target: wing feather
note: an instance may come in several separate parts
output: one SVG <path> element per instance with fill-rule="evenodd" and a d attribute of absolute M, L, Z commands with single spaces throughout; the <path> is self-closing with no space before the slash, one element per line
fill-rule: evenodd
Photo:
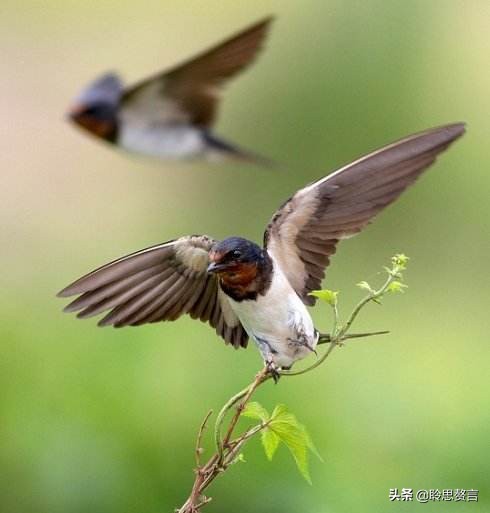
<path fill-rule="evenodd" d="M 267 35 L 272 18 L 268 17 L 218 45 L 177 67 L 154 76 L 126 90 L 122 99 L 122 115 L 134 118 L 147 119 L 149 115 L 156 122 L 186 122 L 209 128 L 215 118 L 221 90 L 226 81 L 245 69 L 255 60 Z"/>
<path fill-rule="evenodd" d="M 155 276 L 152 276 L 116 294 L 113 294 L 99 302 L 91 304 L 80 311 L 77 315 L 77 317 L 82 319 L 92 317 L 110 309 L 126 303 L 134 297 L 146 292 L 153 290 L 153 288 L 161 282 L 160 274 Z"/>
<path fill-rule="evenodd" d="M 167 286 L 166 282 L 161 282 L 154 287 L 134 297 L 125 303 L 115 308 L 99 322 L 100 326 L 112 325 L 116 327 L 122 327 L 126 325 L 136 325 L 137 321 L 142 318 L 150 312 L 154 310 L 156 302 L 160 301 L 160 296 Z"/>
<path fill-rule="evenodd" d="M 239 321 L 230 306 L 227 298 L 220 292 L 216 276 L 206 273 L 209 262 L 208 253 L 216 241 L 206 236 L 189 236 L 148 248 L 119 259 L 100 268 L 77 280 L 59 293 L 59 297 L 79 296 L 64 309 L 68 312 L 78 312 L 78 318 L 87 318 L 106 312 L 105 316 L 98 322 L 100 326 L 114 325 L 114 327 L 133 326 L 167 320 L 172 321 L 187 313 L 193 317 L 209 323 L 224 340 L 235 347 L 246 347 L 248 338 Z"/>
<path fill-rule="evenodd" d="M 405 189 L 414 183 L 417 179 L 436 159 L 439 154 L 464 133 L 464 123 L 457 123 L 432 129 L 408 137 L 376 151 L 301 189 L 275 213 L 264 235 L 264 246 L 279 264 L 293 287 L 305 304 L 313 305 L 316 299 L 308 294 L 313 290 L 320 288 L 324 273 L 339 240 L 350 237 L 361 231 L 379 212 L 396 200 Z"/>
<path fill-rule="evenodd" d="M 78 298 L 67 306 L 64 310 L 66 312 L 70 312 L 80 310 L 87 306 L 102 300 L 128 288 L 146 278 L 153 275 L 163 269 L 163 266 L 154 266 L 160 268 L 156 270 L 154 267 L 138 272 L 121 280 L 103 285 L 94 291 L 84 293 Z"/>

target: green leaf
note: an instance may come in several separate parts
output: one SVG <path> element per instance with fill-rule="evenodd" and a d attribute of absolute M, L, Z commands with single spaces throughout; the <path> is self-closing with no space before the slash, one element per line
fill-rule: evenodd
<path fill-rule="evenodd" d="M 408 286 L 398 281 L 393 281 L 388 285 L 387 290 L 388 292 L 397 293 L 403 293 L 404 289 L 408 288 Z"/>
<path fill-rule="evenodd" d="M 274 433 L 280 441 L 284 443 L 290 451 L 300 472 L 307 481 L 311 484 L 311 478 L 309 473 L 308 460 L 308 449 L 319 456 L 317 451 L 305 427 L 299 423 L 296 417 L 288 411 L 286 405 L 279 405 L 274 409 L 268 429 Z"/>
<path fill-rule="evenodd" d="M 299 471 L 307 481 L 311 484 L 311 479 L 308 466 L 308 443 L 304 431 L 300 425 L 284 420 L 276 420 L 271 422 L 270 428 L 288 448 L 293 456 Z"/>
<path fill-rule="evenodd" d="M 391 276 L 400 280 L 403 279 L 403 276 L 401 272 L 400 271 L 402 268 L 398 266 L 394 266 L 394 268 L 389 268 L 385 266 L 383 266 L 383 269 Z"/>
<path fill-rule="evenodd" d="M 310 295 L 316 297 L 329 304 L 334 307 L 337 303 L 337 297 L 339 293 L 338 291 L 334 291 L 327 289 L 323 289 L 325 290 L 316 290 L 311 292 Z"/>
<path fill-rule="evenodd" d="M 307 442 L 307 446 L 314 455 L 323 463 L 324 461 L 318 450 L 314 444 L 309 434 L 304 425 L 302 425 L 303 431 L 304 429 L 304 434 Z"/>
<path fill-rule="evenodd" d="M 245 457 L 244 457 L 243 453 L 239 453 L 231 462 L 232 465 L 239 463 L 246 463 Z"/>
<path fill-rule="evenodd" d="M 248 402 L 245 407 L 241 414 L 242 416 L 266 422 L 270 419 L 269 415 L 267 411 L 260 403 L 256 402 Z"/>
<path fill-rule="evenodd" d="M 273 420 L 284 415 L 291 415 L 288 411 L 287 407 L 283 404 L 278 404 L 274 409 L 271 418 Z"/>
<path fill-rule="evenodd" d="M 235 462 L 239 462 L 246 463 L 246 460 L 243 453 L 239 453 L 235 460 Z"/>
<path fill-rule="evenodd" d="M 322 461 L 323 461 L 312 441 L 304 425 L 300 424 L 295 416 L 289 412 L 286 406 L 282 404 L 277 405 L 270 416 L 266 410 L 258 402 L 250 402 L 246 406 L 241 415 L 251 418 L 263 421 L 266 425 L 261 431 L 261 440 L 267 459 L 272 460 L 280 444 L 284 443 L 290 451 L 302 476 L 311 484 L 311 479 L 308 466 L 308 452 L 311 451 Z"/>
<path fill-rule="evenodd" d="M 271 461 L 280 443 L 280 439 L 276 433 L 270 428 L 265 428 L 261 433 L 261 439 L 264 450 L 267 458 Z"/>
<path fill-rule="evenodd" d="M 365 281 L 362 281 L 358 283 L 357 284 L 358 287 L 371 293 L 373 293 L 374 292 L 372 288 L 369 284 L 369 283 Z"/>
<path fill-rule="evenodd" d="M 406 267 L 408 263 L 409 257 L 402 253 L 398 254 L 397 254 L 392 257 L 392 263 L 394 266 L 398 266 L 402 269 L 406 269 Z"/>

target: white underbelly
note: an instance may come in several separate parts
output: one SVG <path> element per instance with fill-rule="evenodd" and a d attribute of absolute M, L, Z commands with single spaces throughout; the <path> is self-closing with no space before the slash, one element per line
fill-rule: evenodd
<path fill-rule="evenodd" d="M 122 123 L 118 138 L 118 142 L 122 147 L 128 151 L 155 157 L 173 159 L 182 159 L 195 157 L 202 153 L 205 149 L 205 143 L 199 130 L 189 126 L 181 125 L 130 125 Z"/>
<path fill-rule="evenodd" d="M 256 300 L 246 300 L 239 302 L 230 299 L 231 305 L 249 336 L 255 341 L 265 359 L 270 358 L 278 367 L 289 367 L 292 363 L 309 355 L 316 346 L 317 336 L 311 317 L 308 312 L 306 307 L 291 287 L 282 273 L 276 267 L 270 288 L 264 296 L 259 295 Z M 270 350 L 270 354 L 266 353 Z"/>

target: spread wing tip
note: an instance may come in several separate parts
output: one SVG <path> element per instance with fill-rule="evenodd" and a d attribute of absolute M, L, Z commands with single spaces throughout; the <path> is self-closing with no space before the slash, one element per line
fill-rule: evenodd
<path fill-rule="evenodd" d="M 463 135 L 466 131 L 466 122 L 456 122 L 450 124 L 439 127 L 432 130 L 437 131 L 443 131 L 447 132 L 448 138 L 452 140 Z"/>
<path fill-rule="evenodd" d="M 74 304 L 74 302 L 72 302 L 70 303 L 64 307 L 62 311 L 65 313 L 72 313 L 78 310 L 78 309 Z M 57 297 L 68 297 L 66 296 L 60 296 L 58 293 Z"/>
<path fill-rule="evenodd" d="M 56 294 L 56 297 L 61 298 L 65 298 L 73 296 L 81 293 L 76 286 L 76 282 L 71 284 L 64 288 Z M 67 309 L 71 306 L 69 305 L 65 307 L 64 311 L 71 311 Z"/>
<path fill-rule="evenodd" d="M 258 26 L 265 25 L 270 23 L 276 19 L 276 15 L 272 13 L 264 15 L 262 18 L 261 18 L 256 21 L 252 26 L 253 27 Z"/>
<path fill-rule="evenodd" d="M 276 15 L 272 14 L 269 14 L 257 22 L 255 26 L 258 27 L 262 26 L 265 28 L 269 28 L 272 23 L 276 20 Z"/>
<path fill-rule="evenodd" d="M 87 284 L 88 278 L 92 278 L 98 270 L 96 270 L 78 279 L 67 286 L 57 293 L 55 297 L 64 298 L 82 294 L 91 290 L 90 284 L 91 283 Z"/>
<path fill-rule="evenodd" d="M 241 34 L 243 34 L 256 31 L 263 29 L 267 32 L 270 28 L 271 24 L 276 20 L 276 15 L 272 14 L 270 14 L 265 16 L 256 22 L 254 23 L 244 30 L 243 30 Z"/>
<path fill-rule="evenodd" d="M 426 140 L 431 141 L 438 144 L 445 143 L 451 143 L 455 140 L 462 136 L 466 131 L 466 122 L 456 122 L 454 123 L 448 124 L 436 127 L 430 129 L 414 135 L 414 139 L 422 138 L 426 138 Z"/>

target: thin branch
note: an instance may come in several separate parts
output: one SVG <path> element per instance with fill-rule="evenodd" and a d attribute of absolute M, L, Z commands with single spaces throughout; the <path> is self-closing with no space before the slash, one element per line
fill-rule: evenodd
<path fill-rule="evenodd" d="M 215 426 L 214 436 L 215 444 L 219 454 L 222 452 L 222 448 L 223 446 L 221 438 L 221 430 L 226 414 L 233 406 L 235 404 L 247 394 L 251 385 L 248 385 L 247 387 L 236 394 L 231 398 L 227 402 L 223 407 L 218 414 Z"/>
<path fill-rule="evenodd" d="M 229 443 L 230 452 L 227 458 L 227 463 L 232 463 L 246 441 L 253 437 L 256 434 L 265 428 L 269 424 L 264 422 L 252 428 L 235 440 Z"/>
<path fill-rule="evenodd" d="M 382 331 L 362 333 L 346 334 L 341 337 L 341 341 L 359 338 L 363 338 L 373 336 L 380 335 L 389 334 L 390 332 L 386 330 Z M 332 338 L 330 334 L 320 334 L 317 345 L 328 343 L 332 342 Z"/>
<path fill-rule="evenodd" d="M 207 498 L 203 498 L 203 499 L 200 503 L 195 506 L 196 511 L 198 511 L 202 508 L 201 507 L 211 502 L 212 501 L 212 497 L 205 497 Z"/>
<path fill-rule="evenodd" d="M 386 281 L 380 289 L 372 292 L 360 301 L 356 306 L 352 312 L 349 318 L 341 330 L 339 334 L 343 335 L 349 330 L 352 324 L 363 307 L 372 301 L 375 301 L 381 296 L 385 293 L 391 282 L 395 280 L 395 275 L 390 272 Z"/>
<path fill-rule="evenodd" d="M 258 373 L 252 383 L 229 399 L 219 412 L 215 425 L 214 436 L 216 447 L 216 453 L 209 459 L 205 465 L 200 466 L 201 444 L 203 433 L 212 412 L 208 412 L 199 429 L 196 445 L 196 461 L 197 467 L 195 480 L 189 497 L 177 513 L 199 513 L 201 508 L 210 502 L 211 498 L 203 496 L 204 490 L 235 461 L 243 446 L 248 440 L 267 427 L 268 422 L 263 422 L 247 430 L 236 438 L 232 439 L 233 433 L 244 408 L 258 387 L 271 378 L 270 371 L 266 367 Z M 328 349 L 316 362 L 302 370 L 294 371 L 280 371 L 280 376 L 292 376 L 304 374 L 314 369 L 323 363 L 337 346 L 342 345 L 345 340 L 389 333 L 385 331 L 366 333 L 349 334 L 348 331 L 363 307 L 372 301 L 377 302 L 387 291 L 392 282 L 401 278 L 400 273 L 405 267 L 406 259 L 405 255 L 397 255 L 392 260 L 393 265 L 392 269 L 387 269 L 388 277 L 385 283 L 376 291 L 367 286 L 370 293 L 360 301 L 353 310 L 345 324 L 341 326 L 336 299 L 331 305 L 333 313 L 333 326 L 330 334 L 320 334 L 318 344 L 330 343 Z M 230 420 L 225 436 L 221 437 L 226 416 L 236 404 L 236 410 Z"/>
<path fill-rule="evenodd" d="M 196 443 L 195 452 L 196 466 L 198 470 L 200 466 L 200 457 L 203 450 L 201 446 L 202 439 L 203 433 L 206 427 L 208 421 L 213 412 L 212 408 L 211 410 L 209 410 L 202 422 L 199 429 L 197 438 Z"/>
<path fill-rule="evenodd" d="M 253 382 L 247 387 L 234 396 L 227 402 L 218 415 L 215 432 L 215 441 L 219 457 L 218 461 L 221 462 L 223 459 L 223 449 L 228 443 L 232 435 L 234 429 L 242 412 L 244 407 L 258 386 L 271 377 L 269 375 L 268 368 L 263 368 L 256 376 Z M 221 430 L 226 413 L 240 400 L 241 400 L 230 423 L 226 434 L 223 440 L 221 438 Z"/>

